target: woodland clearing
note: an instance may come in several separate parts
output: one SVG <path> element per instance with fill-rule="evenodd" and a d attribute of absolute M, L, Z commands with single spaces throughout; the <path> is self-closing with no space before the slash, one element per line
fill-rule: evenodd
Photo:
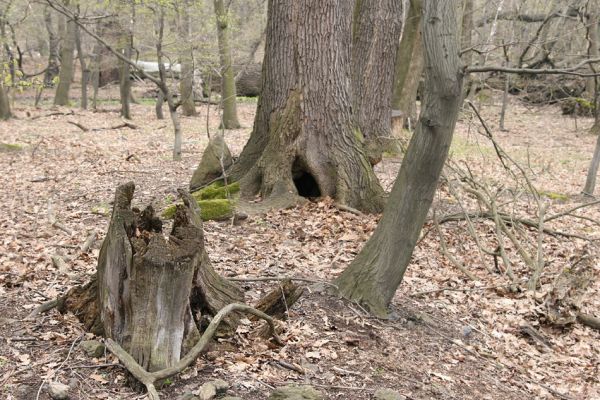
<path fill-rule="evenodd" d="M 552 220 L 551 229 L 578 234 L 596 240 L 543 236 L 545 267 L 540 278 L 541 288 L 535 295 L 529 292 L 512 293 L 503 274 L 493 270 L 494 258 L 481 253 L 462 222 L 451 222 L 440 225 L 448 249 L 443 252 L 431 218 L 427 223 L 403 282 L 394 299 L 395 318 L 386 321 L 371 317 L 358 307 L 316 290 L 309 281 L 304 296 L 291 308 L 281 336 L 286 346 L 277 348 L 252 334 L 258 323 L 243 323 L 233 337 L 218 340 L 193 366 L 169 381 L 160 394 L 173 399 L 211 379 L 222 378 L 231 384 L 230 393 L 248 400 L 264 399 L 273 388 L 290 382 L 311 384 L 332 399 L 370 399 L 377 388 L 392 388 L 410 399 L 527 399 L 600 399 L 600 332 L 578 324 L 562 330 L 539 322 L 538 304 L 562 269 L 568 268 L 583 248 L 592 254 L 594 278 L 584 297 L 582 311 L 597 315 L 600 311 L 600 287 L 598 253 L 600 203 L 580 210 L 587 219 L 566 217 Z M 34 307 L 65 292 L 69 287 L 86 282 L 95 271 L 99 249 L 110 216 L 115 186 L 131 180 L 137 184 L 136 203 L 152 203 L 161 211 L 177 197 L 176 188 L 186 187 L 207 142 L 206 104 L 198 117 L 182 117 L 184 140 L 182 162 L 171 162 L 172 132 L 168 122 L 154 119 L 153 106 L 141 97 L 141 104 L 131 105 L 135 128 L 109 129 L 121 124 L 117 102 L 104 101 L 97 112 L 45 107 L 36 110 L 25 96 L 13 108 L 16 118 L 0 124 L 0 142 L 17 145 L 0 152 L 0 228 L 0 394 L 7 399 L 49 399 L 41 385 L 54 380 L 70 385 L 73 399 L 128 399 L 145 397 L 126 386 L 126 373 L 110 353 L 98 358 L 87 357 L 77 344 L 91 337 L 73 315 L 60 315 L 55 309 L 32 320 L 24 319 Z M 240 224 L 209 221 L 204 224 L 207 249 L 216 270 L 224 277 L 289 276 L 331 282 L 354 257 L 377 224 L 378 216 L 359 215 L 337 208 L 331 200 L 323 199 L 297 207 L 250 216 Z M 586 133 L 593 119 L 562 116 L 558 106 L 526 107 L 515 97 L 511 98 L 505 133 L 497 129 L 499 107 L 493 95 L 479 106 L 497 141 L 523 168 L 546 202 L 546 215 L 556 214 L 587 201 L 580 194 L 596 139 Z M 451 151 L 451 163 L 468 166 L 471 173 L 494 185 L 511 185 L 490 141 L 482 133 L 481 125 L 470 110 L 462 109 Z M 255 101 L 243 99 L 237 107 L 242 129 L 226 131 L 225 136 L 234 156 L 239 154 L 249 135 L 256 107 Z M 441 217 L 456 212 L 458 205 L 445 182 L 441 182 L 431 213 Z M 391 188 L 402 158 L 389 155 L 375 169 L 385 189 Z M 278 281 L 243 282 L 248 305 L 276 286 Z M 527 266 L 514 255 L 519 251 L 507 244 L 507 253 L 515 258 L 513 268 L 518 280 L 527 277 Z M 526 195 L 508 206 L 520 215 L 535 213 Z M 494 241 L 490 226 L 484 222 L 475 224 L 482 240 Z M 451 255 L 479 280 L 471 282 L 446 256 Z M 208 125 L 213 133 L 218 130 L 219 114 L 212 105 Z M 522 332 L 527 325 L 547 339 L 541 342 Z M 98 237 L 87 252 L 80 248 L 93 231 Z M 61 256 L 66 264 L 59 270 L 50 257 Z M 469 209 L 474 209 L 474 200 L 464 199 Z M 91 129 L 86 132 L 72 122 Z"/>

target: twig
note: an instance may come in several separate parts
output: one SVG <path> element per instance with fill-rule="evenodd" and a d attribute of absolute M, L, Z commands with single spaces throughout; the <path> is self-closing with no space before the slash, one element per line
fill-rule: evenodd
<path fill-rule="evenodd" d="M 254 308 L 243 304 L 234 303 L 226 306 L 219 311 L 214 317 L 201 337 L 191 350 L 182 358 L 172 366 L 155 372 L 149 372 L 139 365 L 136 360 L 117 343 L 110 338 L 106 339 L 106 346 L 121 362 L 129 372 L 147 388 L 149 400 L 159 400 L 159 395 L 154 385 L 157 381 L 168 378 L 180 372 L 192 364 L 203 351 L 215 334 L 218 327 L 227 314 L 234 312 L 244 312 L 252 314 L 261 319 L 266 320 L 269 325 L 271 333 L 277 344 L 284 345 L 275 330 L 275 324 L 273 318 Z"/>
<path fill-rule="evenodd" d="M 456 259 L 448 252 L 447 245 L 440 228 L 434 211 L 434 222 L 438 235 L 440 239 L 440 245 L 442 254 L 447 258 L 462 272 L 471 280 L 476 281 L 480 280 L 476 276 L 465 268 L 465 266 Z"/>
<path fill-rule="evenodd" d="M 71 346 L 66 357 L 62 362 L 57 368 L 55 371 L 55 375 L 58 371 L 60 371 L 64 365 L 68 360 L 74 348 L 76 343 L 83 337 L 83 334 L 79 336 L 73 341 Z M 47 375 L 42 381 L 36 395 L 36 400 L 39 400 L 40 395 L 43 387 L 48 377 Z"/>
<path fill-rule="evenodd" d="M 459 288 L 447 287 L 435 289 L 424 291 L 416 292 L 408 294 L 408 296 L 413 297 L 417 297 L 422 296 L 428 294 L 437 293 L 445 291 L 467 292 L 471 291 L 486 290 L 490 290 L 497 289 L 506 288 L 506 285 L 499 285 L 497 286 L 476 287 L 470 288 Z"/>
<path fill-rule="evenodd" d="M 552 220 L 566 216 L 571 215 L 571 213 L 579 209 L 595 205 L 600 203 L 600 199 L 594 201 L 582 204 L 562 212 L 555 214 L 544 219 L 544 222 L 548 222 Z"/>
<path fill-rule="evenodd" d="M 279 366 L 283 368 L 291 370 L 299 373 L 300 374 L 305 374 L 305 370 L 300 367 L 294 364 L 290 363 L 281 360 L 277 360 L 273 362 Z"/>

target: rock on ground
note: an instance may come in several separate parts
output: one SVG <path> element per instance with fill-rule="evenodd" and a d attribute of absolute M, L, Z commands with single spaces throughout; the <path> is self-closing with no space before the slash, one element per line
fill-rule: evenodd
<path fill-rule="evenodd" d="M 66 385 L 59 382 L 53 382 L 48 385 L 48 393 L 50 397 L 54 400 L 65 400 L 69 399 L 68 391 L 70 387 Z"/>
<path fill-rule="evenodd" d="M 312 387 L 310 386 L 288 386 L 276 389 L 269 397 L 268 400 L 324 400 L 323 395 Z"/>
<path fill-rule="evenodd" d="M 375 400 L 406 400 L 406 397 L 402 395 L 397 392 L 390 389 L 380 389 L 375 392 L 374 397 Z"/>

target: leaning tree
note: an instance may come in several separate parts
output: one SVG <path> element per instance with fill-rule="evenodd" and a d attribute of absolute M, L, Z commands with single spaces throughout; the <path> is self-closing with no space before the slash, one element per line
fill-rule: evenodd
<path fill-rule="evenodd" d="M 345 297 L 361 303 L 376 315 L 385 316 L 389 305 L 409 263 L 421 229 L 426 219 L 451 142 L 460 106 L 463 75 L 460 64 L 456 13 L 454 2 L 450 0 L 425 1 L 422 30 L 425 59 L 425 89 L 423 107 L 415 133 L 411 140 L 381 220 L 372 236 L 352 263 L 335 281 L 340 293 Z"/>
<path fill-rule="evenodd" d="M 325 2 L 318 0 L 301 0 L 297 1 L 271 0 L 269 4 L 265 55 L 263 65 L 262 90 L 251 136 L 237 162 L 229 172 L 230 179 L 239 180 L 244 197 L 260 194 L 266 201 L 293 200 L 298 196 L 330 196 L 340 203 L 369 212 L 381 211 L 384 201 L 384 193 L 366 156 L 363 145 L 364 137 L 353 116 L 351 94 L 351 38 L 353 2 Z"/>

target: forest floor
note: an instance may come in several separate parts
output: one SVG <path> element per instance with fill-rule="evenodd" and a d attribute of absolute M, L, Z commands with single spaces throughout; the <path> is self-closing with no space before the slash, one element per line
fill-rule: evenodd
<path fill-rule="evenodd" d="M 161 392 L 164 399 L 173 399 L 211 379 L 222 378 L 231 384 L 230 394 L 249 400 L 267 398 L 272 388 L 290 383 L 309 383 L 332 399 L 371 399 L 375 390 L 390 387 L 410 399 L 600 399 L 600 333 L 577 323 L 562 330 L 539 322 L 540 303 L 560 271 L 571 266 L 574 257 L 586 248 L 595 257 L 599 255 L 593 241 L 542 236 L 544 268 L 537 293 L 509 291 L 506 276 L 494 268 L 494 258 L 481 252 L 463 222 L 445 223 L 441 228 L 449 251 L 443 252 L 430 219 L 393 303 L 395 318 L 381 321 L 366 314 L 357 306 L 307 288 L 304 296 L 294 305 L 284 326 L 285 347 L 275 348 L 253 334 L 254 325 L 241 325 L 234 337 L 221 340 Z M 25 318 L 33 308 L 88 280 L 95 271 L 99 247 L 108 223 L 115 187 L 132 179 L 136 184 L 135 203 L 143 205 L 153 201 L 160 210 L 176 197 L 176 188 L 186 187 L 207 142 L 206 104 L 197 118 L 183 118 L 183 162 L 171 162 L 172 129 L 169 120 L 156 121 L 150 101 L 133 106 L 133 123 L 140 128 L 107 129 L 121 124 L 116 101 L 103 101 L 98 112 L 44 106 L 35 110 L 28 99 L 15 106 L 16 119 L 0 123 L 0 143 L 16 144 L 0 151 L 0 399 L 49 399 L 44 385 L 55 380 L 69 385 L 72 399 L 144 399 L 126 385 L 126 373 L 111 354 L 91 359 L 77 345 L 90 336 L 73 315 L 60 315 L 55 309 L 30 321 Z M 205 222 L 207 248 L 216 270 L 224 276 L 251 277 L 284 275 L 330 281 L 348 265 L 376 226 L 379 216 L 358 215 L 338 209 L 328 198 L 290 209 L 249 216 L 240 226 L 225 222 Z M 588 201 L 580 195 L 595 139 L 585 133 L 592 120 L 561 116 L 558 106 L 526 107 L 513 97 L 509 108 L 505 133 L 498 130 L 498 104 L 481 104 L 482 112 L 499 144 L 525 168 L 533 185 L 542 193 L 547 216 Z M 496 190 L 513 185 L 490 142 L 481 133 L 481 126 L 469 110 L 462 111 L 450 157 Z M 579 210 L 582 218 L 558 218 L 550 224 L 554 228 L 598 239 L 599 204 Z M 256 105 L 255 100 L 242 99 L 238 108 L 243 129 L 225 132 L 233 154 L 239 154 L 250 132 Z M 593 282 L 583 298 L 582 311 L 600 315 L 600 267 L 594 258 Z M 385 188 L 390 189 L 402 159 L 388 156 L 375 168 Z M 433 205 L 439 217 L 456 210 L 457 200 L 449 194 L 448 181 L 441 185 Z M 517 214 L 536 218 L 530 195 L 516 195 L 508 207 Z M 274 282 L 243 283 L 250 304 L 278 284 Z M 530 273 L 512 245 L 506 245 L 517 280 L 527 279 Z M 495 237 L 488 222 L 475 222 L 475 229 L 493 249 Z M 523 246 L 535 253 L 538 233 L 527 229 Z M 99 238 L 87 253 L 79 249 L 93 229 Z M 477 280 L 469 280 L 446 256 L 451 253 Z M 53 255 L 62 256 L 68 265 L 60 271 L 50 262 Z M 542 342 L 522 333 L 527 325 L 547 339 Z M 212 106 L 208 126 L 216 132 L 219 116 Z M 67 229 L 61 230 L 49 223 L 50 213 Z M 282 367 L 282 362 L 298 365 L 304 374 Z M 473 199 L 465 198 L 464 205 L 475 210 Z M 70 121 L 91 129 L 86 133 Z"/>

